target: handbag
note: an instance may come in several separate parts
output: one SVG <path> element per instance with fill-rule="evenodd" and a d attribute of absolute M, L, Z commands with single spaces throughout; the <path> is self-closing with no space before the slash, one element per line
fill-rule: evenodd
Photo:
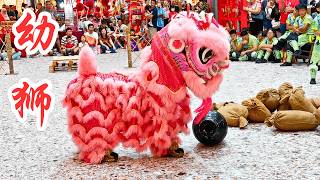
<path fill-rule="evenodd" d="M 256 21 L 260 21 L 264 19 L 264 15 L 262 11 L 261 10 L 259 14 L 251 14 L 253 20 Z"/>
<path fill-rule="evenodd" d="M 264 20 L 265 15 L 264 12 L 265 11 L 260 10 L 261 11 L 257 14 L 253 14 L 251 13 L 252 20 L 256 21 L 260 21 Z M 255 4 L 255 7 L 257 7 L 257 4 Z"/>
<path fill-rule="evenodd" d="M 271 22 L 273 30 L 274 29 L 279 29 L 280 27 L 280 22 L 278 21 L 272 20 Z"/>

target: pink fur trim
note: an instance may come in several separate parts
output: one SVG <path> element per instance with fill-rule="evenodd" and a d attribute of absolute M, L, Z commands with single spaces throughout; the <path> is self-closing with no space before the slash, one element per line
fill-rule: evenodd
<path fill-rule="evenodd" d="M 215 76 L 206 83 L 205 84 L 202 78 L 201 78 L 196 74 L 192 71 L 187 71 L 189 72 L 183 72 L 183 75 L 186 81 L 187 86 L 193 91 L 196 96 L 202 99 L 210 98 L 218 89 L 223 79 L 223 76 L 219 74 Z"/>
<path fill-rule="evenodd" d="M 84 47 L 80 52 L 80 57 L 79 68 L 78 73 L 81 75 L 85 75 L 96 74 L 97 72 L 97 65 L 96 58 L 94 53 L 90 47 Z"/>

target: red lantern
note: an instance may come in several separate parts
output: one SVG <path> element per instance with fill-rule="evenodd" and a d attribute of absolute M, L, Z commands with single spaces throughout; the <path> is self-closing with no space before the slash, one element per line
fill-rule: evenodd
<path fill-rule="evenodd" d="M 109 17 L 109 8 L 105 8 L 103 11 L 103 15 L 107 17 Z"/>
<path fill-rule="evenodd" d="M 109 2 L 109 0 L 101 0 L 100 2 L 102 6 L 107 7 Z"/>
<path fill-rule="evenodd" d="M 100 18 L 101 18 L 101 16 L 100 12 L 95 12 L 94 15 L 95 17 Z"/>
<path fill-rule="evenodd" d="M 89 9 L 92 9 L 94 6 L 94 1 L 92 0 L 90 0 L 84 3 L 88 8 L 89 6 Z"/>
<path fill-rule="evenodd" d="M 76 7 L 77 11 L 83 11 L 85 7 L 84 6 L 82 3 L 77 3 Z"/>

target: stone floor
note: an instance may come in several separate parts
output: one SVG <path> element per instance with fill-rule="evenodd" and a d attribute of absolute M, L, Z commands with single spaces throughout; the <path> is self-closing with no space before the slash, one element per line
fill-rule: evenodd
<path fill-rule="evenodd" d="M 48 68 L 51 58 L 40 58 L 36 59 L 27 59 L 14 62 L 17 75 L 11 76 L 0 75 L 0 118 L 1 122 L 0 133 L 0 179 L 247 179 L 320 179 L 320 128 L 312 132 L 280 133 L 271 128 L 267 128 L 264 124 L 250 124 L 246 129 L 230 128 L 224 142 L 214 147 L 205 147 L 196 140 L 193 135 L 182 135 L 183 144 L 186 154 L 184 158 L 177 159 L 171 158 L 151 158 L 149 153 L 138 154 L 131 150 L 127 150 L 120 147 L 115 150 L 121 157 L 117 163 L 106 163 L 98 165 L 88 165 L 78 161 L 76 157 L 77 150 L 67 130 L 66 110 L 62 108 L 61 101 L 68 82 L 75 76 L 76 72 L 65 72 L 49 73 Z M 219 91 L 214 97 L 215 102 L 233 101 L 238 102 L 255 95 L 261 88 L 277 87 L 282 83 L 287 81 L 292 83 L 296 86 L 303 86 L 308 97 L 320 96 L 320 85 L 309 85 L 309 73 L 307 65 L 296 65 L 292 67 L 279 68 L 279 64 L 256 64 L 249 62 L 231 63 L 230 69 L 226 71 L 224 80 Z M 47 129 L 41 132 L 36 129 L 35 116 L 29 116 L 25 124 L 19 123 L 11 112 L 7 94 L 8 88 L 22 78 L 28 78 L 35 82 L 44 79 L 49 79 L 53 85 L 53 89 L 56 99 L 54 109 L 49 118 Z M 134 73 L 138 68 L 127 69 L 126 52 L 121 52 L 116 54 L 98 55 L 99 71 L 106 72 L 114 70 L 126 73 Z M 201 103 L 197 98 L 192 97 L 192 110 Z M 139 62 L 134 62 L 135 67 L 139 66 Z"/>

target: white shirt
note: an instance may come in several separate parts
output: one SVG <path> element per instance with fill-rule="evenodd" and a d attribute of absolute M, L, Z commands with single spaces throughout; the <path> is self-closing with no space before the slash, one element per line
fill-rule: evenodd
<path fill-rule="evenodd" d="M 122 24 L 119 28 L 119 32 L 121 33 L 125 33 L 127 28 L 128 27 L 124 24 Z"/>
<path fill-rule="evenodd" d="M 91 24 L 93 24 L 91 21 L 87 20 L 83 22 L 83 29 L 88 29 L 88 25 Z"/>

